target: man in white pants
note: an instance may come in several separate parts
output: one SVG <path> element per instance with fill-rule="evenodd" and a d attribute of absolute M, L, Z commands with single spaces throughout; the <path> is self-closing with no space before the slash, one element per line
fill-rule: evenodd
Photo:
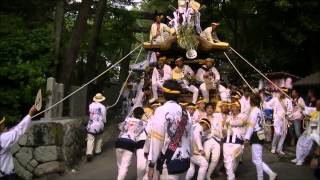
<path fill-rule="evenodd" d="M 155 102 L 158 98 L 158 88 L 162 88 L 163 82 L 172 78 L 172 70 L 170 66 L 166 64 L 165 63 L 166 59 L 165 57 L 161 57 L 158 61 L 156 67 L 154 67 L 152 75 L 152 88 L 153 98 L 149 100 L 149 103 L 151 103 Z"/>
<path fill-rule="evenodd" d="M 191 163 L 186 176 L 186 179 L 189 180 L 193 178 L 195 171 L 195 165 L 198 165 L 199 167 L 198 173 L 197 180 L 204 180 L 206 176 L 206 172 L 208 167 L 208 162 L 205 157 L 204 151 L 203 149 L 202 140 L 206 133 L 210 133 L 211 125 L 210 126 L 210 122 L 207 118 L 203 118 L 199 121 L 200 122 L 193 125 L 192 138 L 193 155 L 191 157 Z"/>
<path fill-rule="evenodd" d="M 181 92 L 181 88 L 178 82 L 173 80 L 167 80 L 163 85 L 164 97 L 166 101 L 163 105 L 157 108 L 154 114 L 151 126 L 151 131 L 150 150 L 148 158 L 149 162 L 149 168 L 148 175 L 149 179 L 153 179 L 155 172 L 155 166 L 160 175 L 160 179 L 165 180 L 174 180 L 185 179 L 186 173 L 190 165 L 191 139 L 190 135 L 192 123 L 190 118 L 187 112 L 181 108 L 181 106 L 177 103 L 178 97 Z"/>
<path fill-rule="evenodd" d="M 25 116 L 19 124 L 9 130 L 6 130 L 5 123 L 5 118 L 0 119 L 0 179 L 5 179 L 3 180 L 10 179 L 16 179 L 16 176 L 14 170 L 14 164 L 12 155 L 10 149 L 18 142 L 20 138 L 27 130 L 31 123 L 31 118 L 36 111 L 36 107 L 32 106 L 29 111 L 28 115 Z"/>
<path fill-rule="evenodd" d="M 137 180 L 141 180 L 145 174 L 146 166 L 146 159 L 144 155 L 144 151 L 143 149 L 145 141 L 147 137 L 144 130 L 147 124 L 145 121 L 141 120 L 144 113 L 143 107 L 138 107 L 133 110 L 133 117 L 129 117 L 125 119 L 124 123 L 122 125 L 120 134 L 116 142 L 116 154 L 118 170 L 117 180 L 124 180 L 126 176 L 128 171 L 128 167 L 130 166 L 132 157 L 134 152 L 136 152 L 137 160 Z"/>
<path fill-rule="evenodd" d="M 102 145 L 103 141 L 102 136 L 104 129 L 104 125 L 106 122 L 106 108 L 102 103 L 105 99 L 105 98 L 101 93 L 97 93 L 93 98 L 93 102 L 89 105 L 89 112 L 90 114 L 88 123 L 87 128 L 87 148 L 86 152 L 87 160 L 89 163 L 91 161 L 93 157 L 93 153 L 98 154 L 100 154 L 102 150 Z"/>
<path fill-rule="evenodd" d="M 199 92 L 198 88 L 194 85 L 192 85 L 190 81 L 194 78 L 194 72 L 190 67 L 190 66 L 184 64 L 183 62 L 183 58 L 179 58 L 175 60 L 176 67 L 173 69 L 172 74 L 173 75 L 172 79 L 177 80 L 180 84 L 182 88 L 187 90 L 192 93 L 193 93 L 192 103 L 196 104 L 198 98 Z"/>
<path fill-rule="evenodd" d="M 225 124 L 225 128 L 227 131 L 227 135 L 225 139 L 224 138 L 223 148 L 224 166 L 226 170 L 227 178 L 229 180 L 235 180 L 235 172 L 237 168 L 240 159 L 243 151 L 243 127 L 245 126 L 246 122 L 246 115 L 242 114 L 240 114 L 241 107 L 239 102 L 235 102 L 231 104 L 231 114 L 227 119 Z"/>
<path fill-rule="evenodd" d="M 297 143 L 296 152 L 296 158 L 290 162 L 296 163 L 297 166 L 301 166 L 304 162 L 305 159 L 310 152 L 312 148 L 314 142 L 316 142 L 319 147 L 320 145 L 320 100 L 317 100 L 316 104 L 316 108 L 312 108 L 306 107 L 304 113 L 308 116 L 310 116 L 310 121 L 307 128 L 299 138 Z"/>
<path fill-rule="evenodd" d="M 264 134 L 262 125 L 263 121 L 263 112 L 259 109 L 261 101 L 260 96 L 257 94 L 253 94 L 250 99 L 251 109 L 250 114 L 248 119 L 249 123 L 249 124 L 246 135 L 245 136 L 245 144 L 249 144 L 249 141 L 252 146 L 252 160 L 256 167 L 257 173 L 257 180 L 263 180 L 263 174 L 264 172 L 268 174 L 270 180 L 274 180 L 277 178 L 277 174 L 272 171 L 269 167 L 268 165 L 263 162 L 262 157 L 263 149 L 262 151 L 264 140 Z"/>
<path fill-rule="evenodd" d="M 210 162 L 206 176 L 206 179 L 209 180 L 211 179 L 211 176 L 217 165 L 219 161 L 221 153 L 221 142 L 224 137 L 224 124 L 227 118 L 228 112 L 229 114 L 228 102 L 221 102 L 218 108 L 219 110 L 220 108 L 220 112 L 215 112 L 212 119 L 209 119 L 211 124 L 211 133 L 204 142 L 204 149 L 206 158 L 209 163 L 210 160 Z"/>
<path fill-rule="evenodd" d="M 211 58 L 207 58 L 205 61 L 205 65 L 198 69 L 196 76 L 196 80 L 200 82 L 201 83 L 200 88 L 202 94 L 206 102 L 209 102 L 209 91 L 212 89 L 217 89 L 220 78 L 220 74 L 217 69 L 213 66 L 214 62 L 215 61 Z"/>
<path fill-rule="evenodd" d="M 288 127 L 289 116 L 291 116 L 293 108 L 292 101 L 286 97 L 282 92 L 279 97 L 273 97 L 273 99 L 268 102 L 265 102 L 273 109 L 274 127 L 274 134 L 272 142 L 272 147 L 271 152 L 273 153 L 277 152 L 278 154 L 282 155 L 286 154 L 283 151 L 283 145 L 287 134 L 288 128 Z M 283 88 L 282 90 L 287 93 L 288 89 Z"/>

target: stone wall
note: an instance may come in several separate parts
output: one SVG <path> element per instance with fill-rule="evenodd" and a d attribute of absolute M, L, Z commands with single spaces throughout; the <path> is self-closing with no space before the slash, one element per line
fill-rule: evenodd
<path fill-rule="evenodd" d="M 85 129 L 85 118 L 78 118 L 74 119 L 61 119 L 46 121 L 48 120 L 34 121 L 28 131 L 12 149 L 12 153 L 14 157 L 15 168 L 17 175 L 24 179 L 31 179 L 35 177 L 39 177 L 53 173 L 62 173 L 69 167 L 76 163 L 84 155 L 86 134 Z"/>

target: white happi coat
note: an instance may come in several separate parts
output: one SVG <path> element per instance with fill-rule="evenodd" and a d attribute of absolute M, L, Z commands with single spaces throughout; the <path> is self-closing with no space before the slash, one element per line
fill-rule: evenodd
<path fill-rule="evenodd" d="M 157 68 L 155 68 L 153 69 L 152 78 L 152 84 L 156 84 L 157 82 L 161 84 L 165 83 L 163 82 L 170 79 L 171 79 L 172 75 L 172 70 L 170 66 L 166 64 L 164 64 L 163 69 L 164 73 L 163 78 L 160 74 Z"/>
<path fill-rule="evenodd" d="M 11 147 L 18 142 L 20 138 L 26 131 L 30 124 L 31 120 L 31 119 L 30 115 L 26 115 L 20 123 L 13 128 L 6 132 L 0 134 L 0 167 L 1 172 L 0 174 L 3 173 L 3 175 L 9 175 L 14 173 L 14 166 L 13 159 L 12 155 L 10 151 Z M 0 176 L 1 179 L 1 174 Z"/>
<path fill-rule="evenodd" d="M 248 123 L 249 123 L 244 139 L 249 140 L 251 139 L 253 133 L 256 132 L 257 132 L 263 129 L 262 122 L 263 124 L 263 113 L 259 108 L 255 107 L 253 107 L 250 112 L 248 119 Z"/>
<path fill-rule="evenodd" d="M 287 98 L 281 99 L 277 97 L 275 97 L 268 102 L 267 103 L 273 110 L 274 126 L 277 127 L 282 127 L 280 128 L 286 131 L 288 123 L 288 117 L 290 117 L 292 113 L 293 108 L 292 101 Z"/>
<path fill-rule="evenodd" d="M 304 133 L 305 134 L 309 135 L 319 146 L 320 144 L 320 111 L 319 111 L 314 108 L 306 107 L 304 113 L 305 114 L 309 116 L 310 116 L 310 121 L 307 128 Z"/>
<path fill-rule="evenodd" d="M 174 135 L 181 119 L 182 115 L 182 109 L 180 105 L 173 101 L 167 101 L 166 103 L 156 109 L 151 121 L 151 131 L 150 152 L 148 158 L 152 163 L 156 163 L 161 153 L 165 154 L 167 148 L 171 141 L 171 139 Z M 190 117 L 189 118 L 187 125 L 178 147 L 172 157 L 172 160 L 181 158 L 185 159 L 190 158 L 191 150 L 191 131 L 192 123 Z"/>
<path fill-rule="evenodd" d="M 204 75 L 206 72 L 207 71 L 203 68 L 199 68 L 196 75 L 196 80 L 200 82 L 204 82 Z M 215 75 L 214 76 L 212 79 L 216 81 L 220 80 L 220 74 L 216 68 L 215 67 L 211 67 L 209 71 L 213 71 L 211 72 Z"/>
<path fill-rule="evenodd" d="M 224 124 L 226 120 L 226 115 L 225 115 L 221 113 L 215 113 L 214 112 L 213 117 L 210 121 L 211 123 L 211 135 L 216 139 L 219 141 L 220 141 L 224 138 L 223 134 Z"/>
<path fill-rule="evenodd" d="M 147 139 L 147 135 L 145 132 L 145 128 L 147 124 L 147 122 L 133 117 L 127 117 L 123 123 L 119 137 L 120 138 L 130 139 L 135 142 L 136 142 Z"/>
<path fill-rule="evenodd" d="M 246 113 L 244 114 L 249 115 L 250 109 L 251 107 L 250 102 L 250 98 L 249 96 L 247 100 L 245 97 L 246 96 L 242 96 L 239 101 L 241 105 L 241 113 Z"/>
<path fill-rule="evenodd" d="M 213 31 L 212 27 L 207 27 L 200 35 L 201 37 L 212 43 L 216 42 L 215 41 L 219 42 L 221 40 L 219 40 L 217 35 L 215 31 L 213 33 Z"/>
<path fill-rule="evenodd" d="M 304 100 L 302 99 L 304 98 L 299 97 L 298 99 L 294 99 L 295 103 L 294 105 L 293 103 L 293 112 L 291 117 L 289 118 L 292 120 L 302 120 L 303 118 L 303 109 L 304 109 L 306 105 Z"/>
<path fill-rule="evenodd" d="M 91 134 L 98 134 L 102 133 L 104 129 L 104 125 L 107 121 L 106 120 L 106 108 L 103 104 L 96 102 L 92 102 L 89 106 L 89 114 L 90 112 L 89 121 L 87 127 L 87 132 Z"/>
<path fill-rule="evenodd" d="M 187 80 L 183 79 L 185 76 L 189 76 L 193 77 L 194 76 L 194 72 L 191 68 L 191 67 L 187 65 L 183 65 L 182 69 L 181 70 L 183 75 L 184 76 L 180 78 L 182 79 L 176 79 L 179 80 L 183 80 L 184 85 L 187 86 L 189 85 L 189 82 Z"/>
<path fill-rule="evenodd" d="M 243 140 L 246 132 L 245 122 L 246 124 L 247 115 L 242 113 L 240 113 L 235 117 L 232 115 L 228 116 L 228 117 L 225 124 L 226 124 L 227 134 L 227 142 L 234 143 L 236 137 L 237 138 Z M 232 139 L 229 139 L 230 138 Z"/>
<path fill-rule="evenodd" d="M 157 23 L 153 23 L 151 27 L 150 33 L 150 37 L 149 37 L 151 42 L 155 44 L 162 43 L 165 39 L 165 32 L 169 32 L 170 30 L 170 29 L 166 24 L 162 23 L 160 23 L 160 25 L 159 29 L 160 35 L 157 37 L 156 37 L 158 29 L 158 27 Z"/>
<path fill-rule="evenodd" d="M 206 117 L 207 116 L 205 111 L 201 111 L 197 109 L 196 109 L 192 117 L 193 121 L 193 123 L 198 123 L 200 120 L 201 119 Z"/>
<path fill-rule="evenodd" d="M 231 100 L 231 94 L 230 96 L 231 91 L 230 89 L 225 87 L 221 85 L 219 85 L 218 90 L 220 95 L 221 101 L 223 101 L 230 102 Z"/>
<path fill-rule="evenodd" d="M 192 140 L 193 154 L 196 155 L 200 155 L 200 152 L 198 151 L 202 151 L 204 150 L 203 147 L 202 141 L 203 141 L 207 134 L 203 131 L 203 127 L 198 123 L 197 123 L 192 126 Z"/>

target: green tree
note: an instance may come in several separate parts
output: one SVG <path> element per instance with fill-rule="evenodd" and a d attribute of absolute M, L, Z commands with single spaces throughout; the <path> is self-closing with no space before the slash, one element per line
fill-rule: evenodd
<path fill-rule="evenodd" d="M 0 89 L 0 100 L 1 113 L 7 116 L 10 121 L 18 119 L 22 112 L 25 112 L 30 105 L 34 101 L 35 95 L 39 87 L 44 87 L 45 82 L 47 77 L 51 75 L 52 71 L 51 67 L 53 64 L 53 38 L 52 33 L 53 27 L 51 23 L 41 25 L 31 28 L 29 26 L 22 17 L 13 15 L 7 15 L 1 14 L 0 17 L 0 80 L 1 84 Z"/>

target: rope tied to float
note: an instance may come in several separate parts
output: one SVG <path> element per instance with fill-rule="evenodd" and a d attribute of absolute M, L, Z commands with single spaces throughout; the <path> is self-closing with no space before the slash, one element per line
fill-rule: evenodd
<path fill-rule="evenodd" d="M 38 113 L 31 117 L 32 118 L 34 118 L 52 109 L 72 96 L 90 84 L 96 80 L 100 77 L 105 74 L 113 68 L 124 60 L 130 55 L 134 52 L 140 47 L 143 45 L 141 44 L 140 44 L 132 50 L 130 52 L 115 63 L 104 71 L 89 81 L 80 87 L 63 98 L 59 101 L 54 104 L 46 109 Z"/>
<path fill-rule="evenodd" d="M 128 81 L 133 71 L 131 70 L 130 70 L 128 75 L 120 90 L 120 91 L 115 103 L 110 106 L 107 107 L 107 109 L 109 109 L 113 107 L 117 104 L 120 99 L 121 96 Z M 139 52 L 134 62 L 134 65 L 138 60 L 139 58 L 143 48 L 141 47 Z"/>

